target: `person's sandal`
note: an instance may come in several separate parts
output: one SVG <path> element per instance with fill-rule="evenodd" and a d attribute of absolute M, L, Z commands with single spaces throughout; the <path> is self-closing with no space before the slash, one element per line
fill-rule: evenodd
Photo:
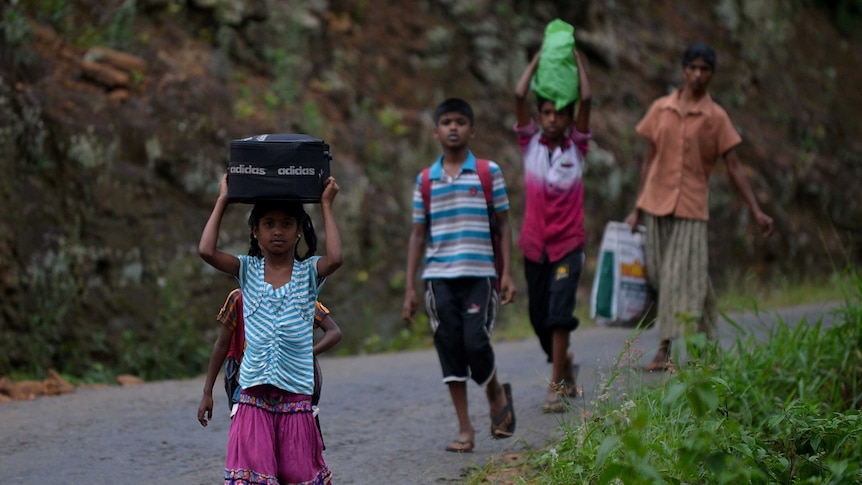
<path fill-rule="evenodd" d="M 548 396 L 544 404 L 542 409 L 544 413 L 561 413 L 566 411 L 570 405 L 570 401 L 577 396 L 577 390 L 574 380 L 567 379 L 558 383 L 549 383 Z"/>
<path fill-rule="evenodd" d="M 511 437 L 514 433 L 516 425 L 515 411 L 514 411 L 511 386 L 508 382 L 502 385 L 507 401 L 500 415 L 496 417 L 492 417 L 491 434 L 494 439 L 502 439 Z M 504 425 L 508 420 L 508 425 L 504 427 Z"/>
<path fill-rule="evenodd" d="M 644 372 L 650 373 L 653 372 L 663 372 L 672 371 L 674 366 L 672 360 L 668 359 L 663 362 L 654 360 L 652 361 L 643 368 Z"/>
<path fill-rule="evenodd" d="M 563 384 L 562 395 L 569 399 L 573 399 L 578 396 L 578 392 L 576 382 L 575 380 L 565 380 Z"/>
<path fill-rule="evenodd" d="M 579 365 L 574 365 L 572 379 L 565 379 L 558 383 L 550 383 L 549 386 L 548 396 L 543 407 L 543 412 L 548 413 L 559 413 L 567 410 L 573 400 L 583 393 L 577 387 L 576 381 L 579 369 Z"/>
<path fill-rule="evenodd" d="M 568 404 L 559 395 L 555 395 L 553 398 L 549 398 L 544 404 L 542 410 L 545 413 L 561 413 L 567 411 Z"/>
<path fill-rule="evenodd" d="M 461 453 L 465 453 L 472 452 L 474 447 L 474 442 L 470 440 L 460 440 L 460 439 L 452 442 L 444 448 L 448 452 Z"/>

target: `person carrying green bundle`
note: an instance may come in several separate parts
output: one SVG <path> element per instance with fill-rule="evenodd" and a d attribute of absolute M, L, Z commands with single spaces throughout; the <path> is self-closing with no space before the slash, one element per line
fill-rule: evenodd
<path fill-rule="evenodd" d="M 535 55 L 523 73 L 515 89 L 517 122 L 514 128 L 523 155 L 525 190 L 525 209 L 524 220 L 518 243 L 523 255 L 528 292 L 530 320 L 552 370 L 544 412 L 564 412 L 567 408 L 567 401 L 578 393 L 572 354 L 568 352 L 570 335 L 580 324 L 574 313 L 578 287 L 583 267 L 585 241 L 583 168 L 591 133 L 590 129 L 591 91 L 581 56 L 574 48 L 574 38 L 571 30 L 566 34 L 568 41 L 562 42 L 559 26 L 560 22 L 554 21 L 548 27 L 543 49 Z M 545 86 L 552 78 L 558 78 L 557 89 L 563 84 L 577 88 L 577 96 L 558 89 L 559 95 L 543 91 L 536 91 L 537 118 L 532 118 L 526 98 L 528 86 Z M 564 57 L 555 52 L 561 44 L 568 46 Z M 575 66 L 574 70 L 567 68 L 568 63 Z"/>
<path fill-rule="evenodd" d="M 539 98 L 552 101 L 556 110 L 560 110 L 579 101 L 580 97 L 578 64 L 572 54 L 575 50 L 574 27 L 562 20 L 557 19 L 550 22 L 546 28 L 538 62 L 535 72 L 530 82 L 530 89 Z"/>

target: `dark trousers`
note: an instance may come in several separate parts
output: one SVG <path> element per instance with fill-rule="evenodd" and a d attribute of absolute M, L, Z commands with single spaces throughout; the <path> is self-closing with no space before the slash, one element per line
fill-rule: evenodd
<path fill-rule="evenodd" d="M 497 297 L 492 278 L 456 278 L 454 279 L 433 279 L 426 282 L 426 305 L 433 334 L 434 343 L 440 360 L 444 382 L 473 380 L 482 387 L 493 377 L 495 370 L 495 358 L 491 340 L 491 336 L 497 309 Z"/>
<path fill-rule="evenodd" d="M 529 312 L 530 321 L 549 362 L 553 361 L 553 329 L 562 328 L 572 331 L 578 327 L 579 321 L 574 315 L 579 282 L 583 267 L 584 257 L 584 249 L 578 249 L 567 254 L 559 261 L 551 263 L 544 256 L 541 262 L 531 261 L 525 258 L 525 276 L 528 288 Z"/>

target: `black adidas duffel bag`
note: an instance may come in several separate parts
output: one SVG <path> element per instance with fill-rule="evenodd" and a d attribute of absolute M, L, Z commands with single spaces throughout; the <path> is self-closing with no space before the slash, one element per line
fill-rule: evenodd
<path fill-rule="evenodd" d="M 285 200 L 312 203 L 320 202 L 324 181 L 330 176 L 330 162 L 332 157 L 328 145 L 323 141 L 304 134 L 263 134 L 230 142 L 230 159 L 228 167 L 228 200 L 251 203 L 261 200 Z"/>

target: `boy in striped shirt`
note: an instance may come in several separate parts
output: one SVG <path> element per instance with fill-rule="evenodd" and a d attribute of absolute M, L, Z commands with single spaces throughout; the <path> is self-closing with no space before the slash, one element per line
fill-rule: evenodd
<path fill-rule="evenodd" d="M 515 432 L 515 418 L 510 385 L 499 383 L 491 338 L 498 302 L 504 305 L 514 300 L 516 292 L 510 269 L 512 239 L 508 216 L 509 203 L 504 179 L 498 164 L 487 161 L 493 182 L 493 215 L 500 230 L 501 274 L 497 275 L 489 216 L 489 208 L 477 170 L 477 159 L 467 147 L 474 134 L 474 116 L 471 106 L 461 99 L 449 98 L 435 109 L 435 136 L 444 152 L 430 168 L 430 207 L 425 206 L 422 191 L 422 173 L 417 177 L 413 199 L 413 224 L 408 249 L 405 298 L 402 317 L 412 323 L 418 306 L 415 282 L 420 260 L 424 252 L 424 269 L 421 275 L 425 285 L 426 307 L 442 369 L 443 382 L 447 384 L 459 424 L 459 437 L 446 447 L 447 452 L 471 452 L 475 442 L 475 431 L 470 421 L 467 403 L 467 382 L 471 379 L 485 389 L 491 416 L 491 434 L 493 438 L 508 438 Z M 494 285 L 497 278 L 501 280 L 499 295 Z"/>

